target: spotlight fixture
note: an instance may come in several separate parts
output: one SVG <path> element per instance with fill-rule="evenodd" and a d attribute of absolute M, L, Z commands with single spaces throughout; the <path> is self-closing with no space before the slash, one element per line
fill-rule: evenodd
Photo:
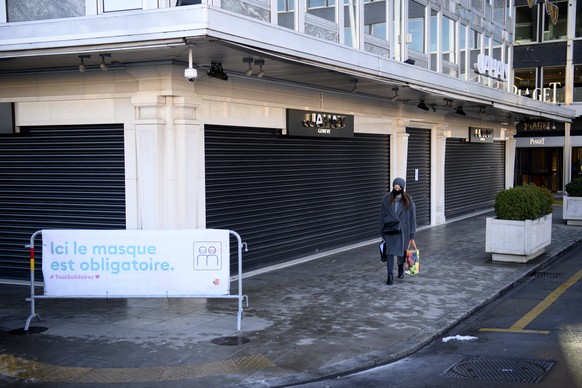
<path fill-rule="evenodd" d="M 102 61 L 100 65 L 100 67 L 102 71 L 106 71 L 108 70 L 108 66 L 105 61 L 106 56 L 107 57 L 111 57 L 111 54 L 99 54 L 100 58 L 101 56 Z"/>
<path fill-rule="evenodd" d="M 254 61 L 255 66 L 256 65 L 259 65 L 259 72 L 255 75 L 259 78 L 261 78 L 264 76 L 264 72 L 262 68 L 265 62 L 263 59 L 258 59 Z"/>
<path fill-rule="evenodd" d="M 445 102 L 445 106 L 443 107 L 447 108 L 451 108 L 452 106 L 453 101 L 454 100 L 450 99 L 445 98 L 444 100 Z"/>
<path fill-rule="evenodd" d="M 554 121 L 552 121 L 551 131 L 552 130 L 556 130 L 556 126 Z"/>
<path fill-rule="evenodd" d="M 397 87 L 393 87 L 391 90 L 395 92 L 395 94 L 391 99 L 391 101 L 395 101 L 399 96 L 398 95 L 399 88 Z"/>
<path fill-rule="evenodd" d="M 485 106 L 480 106 L 479 109 L 479 113 L 482 114 L 486 113 L 486 109 Z"/>
<path fill-rule="evenodd" d="M 408 64 L 413 65 L 415 64 L 415 60 L 413 58 L 409 58 L 405 60 L 404 63 Z"/>
<path fill-rule="evenodd" d="M 80 58 L 81 62 L 79 66 L 79 72 L 84 73 L 86 69 L 84 61 L 86 59 L 88 59 L 92 56 L 88 55 L 79 55 L 78 57 Z"/>
<path fill-rule="evenodd" d="M 431 104 L 432 111 L 435 112 L 437 111 L 436 104 Z"/>
<path fill-rule="evenodd" d="M 427 111 L 429 111 L 429 107 L 425 104 L 423 100 L 421 100 L 417 106 L 417 108 Z"/>
<path fill-rule="evenodd" d="M 228 76 L 225 72 L 224 74 L 223 68 L 221 63 L 212 63 L 209 70 L 208 69 L 207 75 L 210 77 L 220 79 L 226 81 L 228 80 Z"/>
<path fill-rule="evenodd" d="M 358 81 L 358 79 L 353 79 L 352 78 L 351 83 L 353 83 L 353 86 L 351 90 L 352 93 L 357 93 L 358 91 L 357 85 Z"/>
<path fill-rule="evenodd" d="M 248 68 L 245 73 L 247 76 L 251 76 L 253 73 L 253 69 L 251 65 L 253 62 L 253 58 L 251 57 L 246 57 L 248 58 L 243 58 L 243 63 L 248 63 Z"/>
<path fill-rule="evenodd" d="M 466 114 L 463 110 L 461 106 L 460 106 L 456 109 L 455 113 L 463 116 L 466 116 Z"/>

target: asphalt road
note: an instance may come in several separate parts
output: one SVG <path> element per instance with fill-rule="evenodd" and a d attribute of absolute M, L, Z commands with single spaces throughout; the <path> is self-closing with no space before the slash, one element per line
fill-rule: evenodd
<path fill-rule="evenodd" d="M 467 319 L 444 336 L 413 355 L 392 364 L 336 379 L 302 385 L 311 388 L 334 387 L 445 387 L 449 388 L 466 387 L 476 388 L 485 387 L 582 387 L 582 311 L 580 302 L 582 298 L 582 247 L 579 247 L 549 267 L 535 274 L 524 282 Z M 461 272 L 450 276 L 462 276 Z"/>

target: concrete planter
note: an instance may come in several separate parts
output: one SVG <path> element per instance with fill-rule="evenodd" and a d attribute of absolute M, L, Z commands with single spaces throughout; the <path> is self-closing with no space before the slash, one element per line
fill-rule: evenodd
<path fill-rule="evenodd" d="M 552 231 L 552 213 L 535 220 L 516 221 L 493 218 L 486 218 L 486 252 L 492 253 L 492 261 L 508 262 L 525 263 L 545 252 L 545 247 L 551 244 L 552 239 L 551 235 Z"/>
<path fill-rule="evenodd" d="M 563 217 L 566 221 L 567 225 L 582 225 L 582 197 L 563 196 Z"/>

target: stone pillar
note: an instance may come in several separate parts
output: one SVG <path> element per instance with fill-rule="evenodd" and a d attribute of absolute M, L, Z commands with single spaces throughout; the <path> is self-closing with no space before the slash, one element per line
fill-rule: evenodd
<path fill-rule="evenodd" d="M 516 148 L 516 141 L 513 136 L 516 134 L 516 130 L 514 129 L 512 130 L 506 130 L 506 149 L 505 176 L 505 189 L 513 187 L 514 183 L 515 168 Z"/>
<path fill-rule="evenodd" d="M 183 97 L 146 95 L 131 98 L 135 111 L 135 130 L 137 193 L 138 228 L 143 229 L 200 228 L 204 226 L 204 211 L 200 211 L 204 206 L 204 186 L 200 190 L 199 183 L 204 181 L 204 172 L 203 136 L 200 126 L 195 119 L 196 104 L 189 102 Z"/>
<path fill-rule="evenodd" d="M 431 171 L 431 176 L 438 178 L 433 180 L 432 185 L 433 189 L 432 192 L 434 196 L 433 202 L 435 207 L 434 224 L 439 225 L 445 223 L 446 219 L 445 214 L 445 172 L 446 148 L 447 132 L 443 130 L 437 130 L 436 134 L 435 155 L 435 162 L 433 166 L 434 171 Z"/>

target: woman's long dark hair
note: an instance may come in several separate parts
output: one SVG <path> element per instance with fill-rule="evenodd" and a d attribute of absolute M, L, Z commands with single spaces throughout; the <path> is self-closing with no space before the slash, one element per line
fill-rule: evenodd
<path fill-rule="evenodd" d="M 402 194 L 402 202 L 405 208 L 408 209 L 410 208 L 411 198 L 406 191 L 403 191 Z M 392 205 L 395 201 L 395 196 L 391 195 L 390 196 L 390 202 Z"/>

